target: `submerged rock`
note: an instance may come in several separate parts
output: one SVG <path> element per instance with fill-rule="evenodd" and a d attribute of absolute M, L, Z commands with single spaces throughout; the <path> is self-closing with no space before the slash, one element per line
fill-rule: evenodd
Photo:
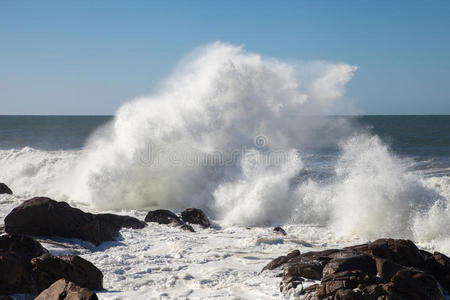
<path fill-rule="evenodd" d="M 22 203 L 22 204 L 12 210 L 5 218 L 5 231 L 9 233 L 22 234 L 26 234 L 38 236 L 54 236 L 72 238 L 77 238 L 88 241 L 98 245 L 105 241 L 112 241 L 118 234 L 120 229 L 124 227 L 141 228 L 145 226 L 145 223 L 135 218 L 110 214 L 103 214 L 97 215 L 83 212 L 80 209 L 74 208 L 65 202 L 59 202 L 46 197 L 36 197 Z"/>
<path fill-rule="evenodd" d="M 65 279 L 60 279 L 52 284 L 50 287 L 40 293 L 36 299 L 37 300 L 48 300 L 52 299 L 65 300 L 63 299 L 72 300 L 97 300 L 98 298 L 96 294 L 87 288 L 83 288 L 76 284 Z"/>
<path fill-rule="evenodd" d="M 157 209 L 159 210 L 149 211 L 145 218 L 146 223 L 147 222 L 155 222 L 161 224 L 165 224 L 182 225 L 183 223 L 179 217 L 171 211 L 163 209 Z"/>
<path fill-rule="evenodd" d="M 292 252 L 285 256 L 277 257 L 261 270 L 283 271 L 283 276 L 280 285 L 280 290 L 286 295 L 299 292 L 304 295 L 304 299 L 436 299 L 445 299 L 443 290 L 449 292 L 450 266 L 450 258 L 439 252 L 432 254 L 418 249 L 415 244 L 408 240 L 380 239 L 370 243 L 339 249 L 302 253 Z M 295 289 L 306 279 L 320 280 L 320 284 L 316 284 L 304 289 Z"/>
<path fill-rule="evenodd" d="M 203 211 L 197 208 L 187 208 L 181 213 L 181 217 L 184 222 L 192 224 L 196 224 L 200 225 L 205 228 L 207 228 L 211 226 L 209 219 Z"/>
<path fill-rule="evenodd" d="M 5 184 L 4 183 L 0 183 L 0 194 L 10 194 L 12 195 L 13 193 L 11 189 Z"/>
<path fill-rule="evenodd" d="M 288 234 L 286 232 L 282 227 L 278 226 L 276 227 L 272 230 L 276 233 L 281 234 L 285 236 Z"/>

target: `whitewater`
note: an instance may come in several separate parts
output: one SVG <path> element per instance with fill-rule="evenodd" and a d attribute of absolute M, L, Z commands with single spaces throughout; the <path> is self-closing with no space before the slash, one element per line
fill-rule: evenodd
<path fill-rule="evenodd" d="M 322 61 L 306 62 L 281 61 L 245 51 L 243 47 L 218 42 L 196 49 L 182 60 L 170 76 L 159 85 L 154 94 L 135 99 L 120 107 L 113 119 L 90 136 L 82 149 L 45 150 L 28 147 L 0 149 L 1 181 L 11 187 L 15 195 L 0 195 L 1 220 L 23 200 L 36 196 L 47 196 L 93 212 L 109 211 L 143 218 L 148 210 L 158 207 L 179 212 L 188 207 L 202 208 L 214 222 L 212 230 L 195 227 L 196 233 L 153 223 L 143 230 L 123 229 L 118 241 L 104 243 L 98 247 L 86 242 L 63 239 L 64 247 L 43 241 L 54 253 L 77 253 L 95 264 L 104 274 L 106 291 L 98 294 L 101 299 L 167 299 L 190 298 L 271 299 L 281 297 L 278 287 L 279 279 L 259 272 L 267 262 L 294 249 L 308 251 L 336 248 L 386 237 L 410 239 L 425 249 L 450 253 L 450 215 L 448 204 L 450 197 L 450 177 L 445 169 L 433 174 L 414 167 L 417 163 L 411 158 L 395 154 L 383 139 L 349 120 L 325 116 L 347 106 L 343 98 L 346 86 L 358 68 L 348 64 Z M 283 237 L 271 231 L 274 226 L 282 226 L 289 235 Z"/>

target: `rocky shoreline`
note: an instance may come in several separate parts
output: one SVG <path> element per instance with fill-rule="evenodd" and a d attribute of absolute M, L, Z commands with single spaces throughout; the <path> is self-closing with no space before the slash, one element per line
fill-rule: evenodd
<path fill-rule="evenodd" d="M 94 291 L 103 290 L 102 282 L 103 274 L 98 268 L 88 261 L 76 255 L 68 255 L 54 256 L 37 241 L 32 236 L 75 238 L 90 242 L 97 246 L 106 241 L 114 241 L 119 234 L 120 229 L 125 228 L 141 229 L 147 226 L 147 222 L 155 222 L 175 226 L 179 226 L 183 229 L 194 232 L 191 224 L 197 224 L 204 228 L 210 227 L 210 221 L 201 209 L 190 208 L 185 210 L 179 216 L 167 210 L 157 210 L 149 212 L 144 222 L 133 217 L 111 214 L 91 214 L 72 207 L 67 202 L 59 202 L 46 197 L 36 197 L 25 201 L 10 212 L 5 218 L 4 230 L 6 234 L 0 236 L 0 299 L 16 294 L 29 294 L 36 295 L 38 299 L 71 299 L 90 300 L 98 299 Z"/>
<path fill-rule="evenodd" d="M 143 221 L 133 217 L 110 214 L 93 214 L 84 212 L 64 202 L 60 202 L 44 197 L 37 197 L 25 201 L 14 209 L 6 216 L 4 229 L 6 234 L 0 236 L 0 299 L 16 294 L 29 294 L 38 299 L 97 299 L 95 292 L 103 290 L 103 273 L 93 264 L 77 255 L 51 255 L 34 237 L 56 237 L 75 238 L 92 243 L 97 246 L 106 241 L 116 241 L 122 228 L 141 229 L 146 227 L 149 221 L 176 227 L 191 232 L 195 232 L 191 224 L 198 224 L 198 229 L 212 227 L 211 222 L 202 210 L 195 208 L 188 208 L 178 215 L 168 210 L 161 209 L 149 211 Z M 274 259 L 261 270 L 262 275 L 281 276 L 280 292 L 287 299 L 445 299 L 450 289 L 450 259 L 442 253 L 419 250 L 412 241 L 397 239 L 380 239 L 373 242 L 344 248 L 302 253 L 296 250 Z M 273 232 L 282 236 L 287 234 L 283 228 L 275 227 Z"/>
<path fill-rule="evenodd" d="M 333 249 L 322 251 L 301 253 L 297 250 L 273 260 L 263 268 L 262 272 L 274 272 L 281 277 L 280 290 L 286 297 L 300 298 L 309 300 L 322 299 L 406 299 L 404 300 L 444 299 L 450 290 L 450 258 L 439 252 L 430 253 L 423 250 L 419 250 L 415 244 L 409 240 L 395 239 L 380 239 L 370 243 L 348 247 L 341 249 Z M 303 286 L 308 282 L 313 284 Z"/>

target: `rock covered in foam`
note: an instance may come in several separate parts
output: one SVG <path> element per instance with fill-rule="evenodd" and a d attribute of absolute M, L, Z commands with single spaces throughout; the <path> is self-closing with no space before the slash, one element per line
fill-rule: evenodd
<path fill-rule="evenodd" d="M 4 183 L 0 183 L 0 194 L 13 194 L 12 190 L 5 184 Z"/>
<path fill-rule="evenodd" d="M 143 222 L 131 217 L 108 214 L 103 214 L 97 215 L 83 212 L 80 209 L 74 208 L 65 202 L 59 202 L 46 197 L 36 197 L 22 203 L 22 204 L 12 210 L 5 218 L 5 231 L 10 233 L 36 235 L 39 236 L 55 236 L 71 238 L 77 238 L 88 241 L 98 245 L 105 241 L 114 240 L 122 227 L 142 228 L 147 225 Z"/>
<path fill-rule="evenodd" d="M 204 212 L 200 209 L 196 208 L 187 208 L 181 213 L 181 217 L 184 222 L 188 223 L 201 225 L 203 228 L 207 228 L 211 226 L 210 222 L 208 218 Z"/>
<path fill-rule="evenodd" d="M 283 271 L 280 289 L 285 295 L 303 295 L 305 299 L 431 299 L 445 299 L 443 290 L 449 292 L 450 264 L 450 259 L 443 254 L 437 252 L 433 254 L 418 249 L 414 243 L 408 240 L 380 239 L 371 243 L 338 249 L 304 253 L 292 252 L 286 256 L 278 257 L 262 269 L 267 270 Z M 316 284 L 303 288 L 302 284 L 305 279 L 320 280 L 320 284 Z"/>
<path fill-rule="evenodd" d="M 82 300 L 97 300 L 98 298 L 96 294 L 87 288 L 83 288 L 76 284 L 65 279 L 60 279 L 54 283 L 48 288 L 40 293 L 36 299 L 37 300 L 59 299 L 60 300 L 67 299 L 67 300 L 71 299 Z"/>

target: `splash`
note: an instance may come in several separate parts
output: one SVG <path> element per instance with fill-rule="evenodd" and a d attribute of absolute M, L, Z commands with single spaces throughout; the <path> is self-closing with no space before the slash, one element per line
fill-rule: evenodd
<path fill-rule="evenodd" d="M 312 121 L 307 116 L 321 114 L 332 106 L 334 101 L 341 96 L 356 67 L 345 64 L 319 62 L 307 64 L 290 64 L 246 52 L 242 48 L 222 43 L 215 43 L 198 49 L 179 65 L 172 76 L 164 83 L 158 93 L 129 102 L 120 108 L 108 132 L 92 138 L 76 173 L 75 189 L 72 194 L 78 199 L 84 199 L 98 208 L 137 208 L 151 206 L 159 206 L 179 209 L 191 206 L 200 207 L 215 215 L 229 217 L 222 212 L 229 210 L 227 206 L 240 201 L 234 196 L 225 195 L 233 182 L 237 181 L 241 187 L 245 181 L 256 181 L 263 170 L 248 175 L 246 159 L 251 155 L 281 150 L 289 157 L 303 145 L 315 143 L 310 132 L 324 122 Z M 267 177 L 263 194 L 275 196 L 271 188 L 280 183 L 276 190 L 289 190 L 289 181 L 300 168 L 300 164 L 292 167 L 279 167 L 280 171 L 287 174 L 277 178 L 277 170 L 272 170 L 272 179 Z M 255 197 L 258 191 L 242 191 L 244 197 Z M 266 221 L 268 217 L 260 217 L 260 221 Z M 215 163 L 210 163 L 211 158 L 216 158 Z M 282 197 L 289 193 L 280 191 Z M 295 164 L 290 161 L 283 164 Z M 253 222 L 259 221 L 252 217 Z"/>
<path fill-rule="evenodd" d="M 316 224 L 333 232 L 336 238 L 354 236 L 369 239 L 384 237 L 408 238 L 446 252 L 450 252 L 450 213 L 449 209 L 450 181 L 448 177 L 425 177 L 408 169 L 410 161 L 395 156 L 379 138 L 366 133 L 346 120 L 323 116 L 341 106 L 341 96 L 357 68 L 348 64 L 323 62 L 301 63 L 288 63 L 246 52 L 243 48 L 221 43 L 215 43 L 196 50 L 181 63 L 155 94 L 126 103 L 118 111 L 113 121 L 91 137 L 83 151 L 40 151 L 28 148 L 0 152 L 0 166 L 4 173 L 3 177 L 17 193 L 23 196 L 47 195 L 62 200 L 73 200 L 101 210 L 158 207 L 180 210 L 189 207 L 201 207 L 213 218 L 231 225 Z M 329 147 L 335 147 L 338 154 L 329 166 L 311 165 L 310 157 Z M 328 168 L 325 177 L 315 176 L 314 171 Z"/>

